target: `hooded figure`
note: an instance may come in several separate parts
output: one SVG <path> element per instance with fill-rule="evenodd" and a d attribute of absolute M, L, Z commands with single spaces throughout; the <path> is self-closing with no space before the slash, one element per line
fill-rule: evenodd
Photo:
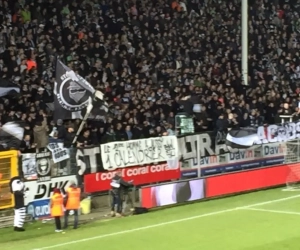
<path fill-rule="evenodd" d="M 21 232 L 26 230 L 23 227 L 26 215 L 26 210 L 25 203 L 24 199 L 26 194 L 27 189 L 25 189 L 25 185 L 24 183 L 19 176 L 15 176 L 17 177 L 13 177 L 10 181 L 10 186 L 11 192 L 14 196 L 15 203 L 14 212 L 14 231 Z"/>

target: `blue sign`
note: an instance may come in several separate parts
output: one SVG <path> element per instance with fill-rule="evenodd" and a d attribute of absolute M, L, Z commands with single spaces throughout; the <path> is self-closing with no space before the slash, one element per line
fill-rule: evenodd
<path fill-rule="evenodd" d="M 214 166 L 203 168 L 201 168 L 201 176 L 207 176 L 224 173 L 229 172 L 239 171 L 248 169 L 252 169 L 269 166 L 274 165 L 279 165 L 284 163 L 284 159 L 281 155 L 281 157 L 274 157 L 265 159 L 249 161 L 240 162 L 229 164 L 224 165 Z"/>
<path fill-rule="evenodd" d="M 279 165 L 284 163 L 284 157 L 280 156 L 281 157 L 276 157 L 264 158 L 259 160 L 245 161 L 226 164 L 206 167 L 202 167 L 200 168 L 201 172 L 201 176 L 209 176 L 218 174 L 231 172 L 244 170 L 248 169 L 252 169 L 269 166 L 274 165 Z M 194 178 L 198 177 L 198 173 L 197 169 L 193 168 L 195 169 L 183 170 L 181 172 L 181 177 L 186 179 L 187 178 Z"/>
<path fill-rule="evenodd" d="M 50 209 L 49 202 L 50 204 L 50 199 L 47 199 L 43 200 L 37 200 L 32 202 L 28 204 L 27 209 L 27 214 L 31 215 L 34 218 L 45 218 L 50 216 Z"/>
<path fill-rule="evenodd" d="M 193 169 L 189 170 L 181 171 L 181 177 L 186 179 L 187 178 L 197 178 L 198 176 L 198 169 Z"/>

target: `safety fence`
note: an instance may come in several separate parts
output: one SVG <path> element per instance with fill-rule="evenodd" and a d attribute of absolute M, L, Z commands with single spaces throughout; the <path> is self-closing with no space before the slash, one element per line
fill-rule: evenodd
<path fill-rule="evenodd" d="M 65 152 L 66 157 L 60 159 L 53 157 L 53 153 L 50 151 L 36 153 L 22 154 L 19 163 L 19 168 L 24 177 L 28 181 L 36 180 L 39 183 L 50 183 L 51 179 L 64 176 L 77 175 L 82 180 L 86 192 L 90 193 L 107 191 L 110 187 L 110 180 L 114 176 L 116 169 L 121 170 L 125 179 L 133 180 L 137 186 L 183 178 L 192 178 L 248 169 L 263 167 L 283 163 L 286 151 L 286 143 L 279 143 L 265 144 L 233 153 L 229 152 L 225 144 L 215 144 L 212 135 L 207 133 L 176 137 L 161 137 L 148 139 L 119 142 L 114 142 L 92 147 L 82 148 L 62 148 Z"/>
<path fill-rule="evenodd" d="M 208 132 L 179 136 L 168 136 L 137 140 L 106 143 L 101 145 L 83 148 L 64 148 L 62 144 L 52 142 L 45 150 L 41 150 L 37 153 L 29 153 L 20 155 L 17 172 L 17 156 L 15 151 L 9 159 L 9 151 L 0 153 L 0 164 L 2 159 L 6 159 L 6 170 L 1 170 L 2 176 L 0 187 L 1 196 L 5 201 L 1 202 L 1 209 L 14 206 L 8 184 L 11 177 L 18 174 L 23 176 L 30 191 L 26 201 L 30 211 L 33 206 L 39 217 L 48 213 L 47 206 L 52 190 L 57 187 L 63 189 L 69 185 L 70 181 L 75 181 L 83 185 L 84 191 L 88 193 L 105 192 L 110 189 L 110 181 L 113 177 L 117 169 L 121 171 L 125 180 L 132 180 L 135 185 L 140 187 L 151 184 L 183 179 L 196 178 L 244 170 L 248 170 L 281 164 L 285 161 L 286 151 L 286 140 L 292 138 L 272 137 L 266 132 L 265 137 L 273 140 L 236 152 L 231 152 L 226 143 L 226 136 L 219 133 Z M 4 174 L 10 169 L 10 175 Z M 271 131 L 274 132 L 274 124 Z M 276 131 L 280 130 L 278 126 Z M 9 161 L 11 165 L 7 165 Z"/>

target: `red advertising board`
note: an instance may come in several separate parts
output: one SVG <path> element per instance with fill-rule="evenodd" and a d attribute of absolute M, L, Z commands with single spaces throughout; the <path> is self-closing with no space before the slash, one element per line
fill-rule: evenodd
<path fill-rule="evenodd" d="M 218 176 L 210 177 L 206 178 L 206 198 L 214 197 L 224 195 L 253 190 L 275 186 L 285 184 L 290 173 L 291 169 L 291 165 L 280 165 L 282 166 L 277 166 L 243 172 L 233 173 Z M 297 164 L 293 164 L 293 169 L 295 166 Z"/>
<path fill-rule="evenodd" d="M 148 165 L 135 167 L 123 168 L 118 170 L 122 172 L 122 175 L 125 181 L 133 180 L 133 184 L 137 186 L 141 185 L 178 179 L 180 178 L 180 167 L 174 168 L 170 168 L 166 162 L 162 164 L 154 165 Z M 114 176 L 117 170 L 114 171 L 102 172 L 84 175 L 84 184 L 85 192 L 91 193 L 105 191 L 110 190 L 110 184 L 111 180 Z"/>

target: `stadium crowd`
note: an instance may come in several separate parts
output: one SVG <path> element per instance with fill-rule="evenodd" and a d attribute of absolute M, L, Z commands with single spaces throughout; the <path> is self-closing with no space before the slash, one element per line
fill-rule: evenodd
<path fill-rule="evenodd" d="M 24 120 L 26 132 L 22 148 L 45 147 L 50 140 L 63 140 L 66 146 L 70 146 L 80 121 L 53 121 L 53 88 L 55 80 L 55 64 L 57 56 L 67 65 L 90 82 L 95 88 L 105 93 L 111 112 L 107 117 L 97 120 L 91 120 L 78 140 L 78 147 L 112 141 L 144 138 L 166 134 L 175 134 L 174 123 L 175 115 L 180 112 L 186 112 L 194 115 L 196 131 L 218 130 L 225 131 L 230 128 L 278 123 L 280 114 L 294 115 L 297 120 L 300 114 L 298 106 L 300 88 L 299 84 L 300 72 L 299 43 L 300 21 L 300 0 L 257 0 L 249 1 L 249 85 L 245 87 L 241 74 L 241 23 L 240 0 L 101 0 L 80 0 L 76 1 L 54 0 L 12 0 L 6 1 L 0 0 L 0 77 L 15 82 L 21 86 L 21 95 L 1 98 L 1 123 L 17 119 Z"/>

